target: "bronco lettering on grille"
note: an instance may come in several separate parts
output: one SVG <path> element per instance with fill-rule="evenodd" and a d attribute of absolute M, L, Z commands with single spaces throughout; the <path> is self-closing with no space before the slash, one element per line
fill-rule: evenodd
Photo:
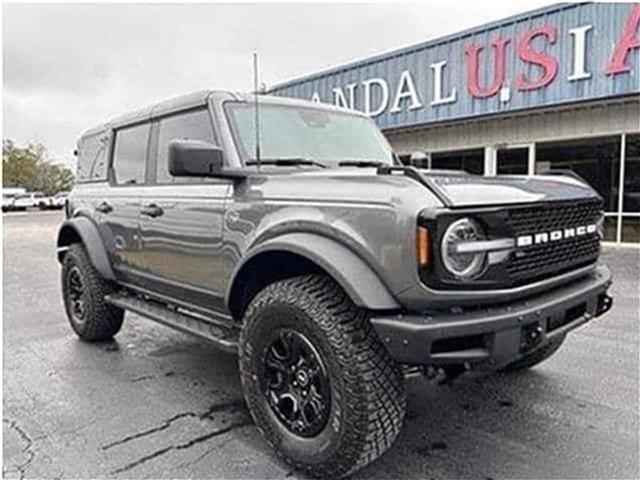
<path fill-rule="evenodd" d="M 523 235 L 516 238 L 516 247 L 522 247 L 539 244 L 547 243 L 569 238 L 582 236 L 590 234 L 596 233 L 597 229 L 596 224 L 591 224 L 570 228 L 560 229 L 548 232 L 542 232 L 529 235 Z"/>

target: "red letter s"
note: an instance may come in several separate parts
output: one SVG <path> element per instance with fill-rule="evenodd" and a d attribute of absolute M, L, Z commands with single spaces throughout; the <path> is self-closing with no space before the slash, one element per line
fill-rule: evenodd
<path fill-rule="evenodd" d="M 516 87 L 522 91 L 531 90 L 543 87 L 549 84 L 557 75 L 558 67 L 557 61 L 554 57 L 547 53 L 537 51 L 532 48 L 531 43 L 534 38 L 542 35 L 547 37 L 550 44 L 555 44 L 557 33 L 557 29 L 552 26 L 541 26 L 524 33 L 519 40 L 517 47 L 519 58 L 526 62 L 538 65 L 543 69 L 544 73 L 539 79 L 532 81 L 527 79 L 524 74 L 520 74 L 516 79 Z"/>

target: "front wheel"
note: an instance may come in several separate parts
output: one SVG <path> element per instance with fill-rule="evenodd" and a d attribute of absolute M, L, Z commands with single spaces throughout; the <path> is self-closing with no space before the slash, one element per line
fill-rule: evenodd
<path fill-rule="evenodd" d="M 379 457 L 392 445 L 401 429 L 405 411 L 406 397 L 401 369 L 389 355 L 370 325 L 367 312 L 355 306 L 337 284 L 324 275 L 308 275 L 277 282 L 267 287 L 254 298 L 247 311 L 240 341 L 240 367 L 243 390 L 249 409 L 259 429 L 278 454 L 289 464 L 312 475 L 322 477 L 339 477 L 348 475 Z"/>

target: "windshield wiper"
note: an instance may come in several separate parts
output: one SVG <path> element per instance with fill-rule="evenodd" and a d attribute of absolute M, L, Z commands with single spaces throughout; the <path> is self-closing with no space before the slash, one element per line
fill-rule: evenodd
<path fill-rule="evenodd" d="M 259 163 L 256 159 L 247 160 L 244 165 L 251 166 L 261 164 L 265 165 L 286 166 L 310 165 L 317 166 L 323 168 L 327 168 L 327 165 L 317 161 L 302 157 L 281 157 L 277 158 L 262 158 Z"/>
<path fill-rule="evenodd" d="M 369 160 L 345 160 L 347 161 L 342 161 L 337 164 L 340 166 L 346 166 L 367 167 L 378 167 L 382 166 L 387 165 L 385 162 Z"/>

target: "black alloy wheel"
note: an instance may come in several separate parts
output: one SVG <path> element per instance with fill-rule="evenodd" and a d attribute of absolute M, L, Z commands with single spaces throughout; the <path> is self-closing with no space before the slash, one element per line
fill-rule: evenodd
<path fill-rule="evenodd" d="M 312 437 L 318 434 L 325 426 L 328 420 L 331 407 L 331 393 L 327 370 L 317 350 L 304 335 L 290 329 L 283 329 L 275 331 L 263 359 L 263 371 L 260 376 L 264 393 L 271 408 L 278 418 L 289 431 L 303 437 Z"/>
<path fill-rule="evenodd" d="M 240 338 L 240 373 L 245 400 L 257 427 L 278 455 L 295 468 L 318 478 L 337 478 L 347 476 L 373 461 L 391 447 L 400 432 L 404 416 L 406 401 L 402 369 L 390 356 L 369 322 L 369 312 L 356 306 L 335 281 L 325 275 L 311 274 L 286 279 L 272 283 L 255 295 L 245 313 Z"/>
<path fill-rule="evenodd" d="M 85 294 L 85 287 L 80 270 L 78 266 L 74 266 L 68 270 L 66 278 L 68 295 L 67 293 L 68 310 L 71 314 L 77 323 L 83 323 L 85 320 L 85 312 L 86 314 L 84 292 Z"/>

